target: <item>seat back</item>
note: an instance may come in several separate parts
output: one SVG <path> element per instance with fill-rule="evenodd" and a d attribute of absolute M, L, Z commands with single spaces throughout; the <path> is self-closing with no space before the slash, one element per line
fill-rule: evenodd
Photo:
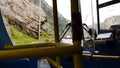
<path fill-rule="evenodd" d="M 12 41 L 11 41 L 6 29 L 2 16 L 1 11 L 0 12 L 0 49 L 3 49 L 6 43 L 7 44 L 11 44 L 12 46 Z"/>
<path fill-rule="evenodd" d="M 113 25 L 109 28 L 115 30 L 115 38 L 116 40 L 120 40 L 120 24 L 116 25 Z"/>

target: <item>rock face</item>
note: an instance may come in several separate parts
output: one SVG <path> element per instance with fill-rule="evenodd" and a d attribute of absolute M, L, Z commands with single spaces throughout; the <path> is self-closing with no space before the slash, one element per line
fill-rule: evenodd
<path fill-rule="evenodd" d="M 46 15 L 42 9 L 29 2 L 28 0 L 0 0 L 0 8 L 2 12 L 4 19 L 5 25 L 8 26 L 13 25 L 23 32 L 36 38 L 38 38 L 39 26 L 40 24 L 40 30 L 42 29 L 47 31 L 49 30 L 45 27 L 49 27 L 49 23 L 48 25 Z M 8 28 L 10 27 L 6 27 L 9 29 L 8 31 L 10 34 L 10 29 Z"/>
<path fill-rule="evenodd" d="M 118 15 L 116 16 L 112 16 L 105 19 L 105 21 L 101 23 L 101 28 L 104 29 L 108 29 L 112 26 L 110 25 L 120 25 L 120 16 Z"/>

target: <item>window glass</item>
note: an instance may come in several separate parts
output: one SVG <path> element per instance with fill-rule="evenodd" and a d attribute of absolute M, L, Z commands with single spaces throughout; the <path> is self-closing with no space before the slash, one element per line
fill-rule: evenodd
<path fill-rule="evenodd" d="M 100 13 L 100 28 L 103 29 L 109 29 L 112 25 L 116 25 L 120 24 L 120 10 L 118 8 L 120 7 L 120 3 L 118 3 L 113 5 L 112 5 L 102 8 L 99 9 Z"/>
<path fill-rule="evenodd" d="M 15 46 L 16 45 L 21 45 L 34 43 L 49 42 L 49 41 L 52 42 L 54 41 L 54 37 L 53 24 L 50 23 L 53 23 L 53 10 L 52 12 L 53 8 L 50 6 L 49 6 L 47 2 L 44 1 L 46 0 L 3 0 L 5 1 L 1 1 L 0 7 L 2 11 L 3 17 L 8 33 L 9 34 L 11 39 Z"/>
<path fill-rule="evenodd" d="M 87 25 L 88 27 L 86 32 L 86 30 L 84 30 L 84 36 L 88 38 L 91 37 L 88 33 L 87 31 L 88 31 L 89 31 L 90 28 L 95 29 L 96 29 L 97 32 L 97 20 L 96 7 L 96 0 L 81 0 L 81 5 L 82 19 L 82 23 Z M 87 1 L 87 2 L 86 3 L 86 1 Z"/>

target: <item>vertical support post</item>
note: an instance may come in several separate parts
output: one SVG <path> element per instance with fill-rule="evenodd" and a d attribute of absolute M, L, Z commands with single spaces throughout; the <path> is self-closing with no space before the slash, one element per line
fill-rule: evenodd
<path fill-rule="evenodd" d="M 98 25 L 97 23 L 98 29 L 98 35 L 100 31 L 100 22 L 99 9 L 99 2 L 100 1 L 96 0 L 96 4 L 97 12 L 97 21 Z"/>
<path fill-rule="evenodd" d="M 94 27 L 94 17 L 93 13 L 94 15 L 93 6 L 93 1 L 91 0 L 91 10 L 92 22 L 92 29 L 93 27 L 92 34 L 93 32 L 92 37 L 93 41 L 95 38 L 94 34 L 95 36 Z"/>
<path fill-rule="evenodd" d="M 58 18 L 57 5 L 57 1 L 55 0 L 53 0 L 53 10 L 54 22 L 54 30 L 55 34 L 54 32 L 55 38 L 55 42 L 57 42 L 58 44 L 59 40 L 59 27 L 57 26 L 59 26 L 58 22 Z M 59 58 L 57 55 L 56 60 L 60 65 L 60 57 Z"/>
<path fill-rule="evenodd" d="M 41 13 L 39 14 L 39 18 L 38 31 L 38 40 L 40 40 L 40 36 L 41 28 L 40 30 L 41 24 Z M 41 12 L 41 0 L 37 1 L 39 2 L 38 5 L 40 9 Z"/>
<path fill-rule="evenodd" d="M 54 21 L 54 25 L 55 37 L 55 42 L 59 42 L 59 30 L 58 23 L 58 19 L 57 6 L 57 1 L 55 0 L 53 0 L 53 11 Z"/>
<path fill-rule="evenodd" d="M 83 33 L 82 24 L 81 11 L 80 9 L 79 11 L 79 7 L 80 5 L 78 0 L 71 0 L 71 10 L 72 24 L 72 29 L 73 41 L 73 45 L 76 46 L 80 46 L 81 45 L 81 41 L 83 37 Z M 83 68 L 83 60 L 82 51 L 82 47 L 81 50 L 81 54 L 78 54 L 74 55 L 74 68 Z"/>

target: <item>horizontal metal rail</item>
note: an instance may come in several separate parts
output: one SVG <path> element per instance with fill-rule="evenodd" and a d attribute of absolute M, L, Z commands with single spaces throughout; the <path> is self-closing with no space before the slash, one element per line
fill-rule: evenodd
<path fill-rule="evenodd" d="M 57 46 L 55 47 L 60 46 L 73 46 L 71 44 L 59 43 L 38 43 L 36 44 L 32 44 L 20 45 L 15 46 L 9 45 L 5 45 L 4 49 L 7 50 L 16 49 L 20 49 L 31 48 L 44 47 L 53 47 Z"/>
<path fill-rule="evenodd" d="M 113 40 L 94 40 L 94 43 L 97 44 L 105 43 L 109 42 L 113 42 Z"/>
<path fill-rule="evenodd" d="M 120 59 L 120 56 L 116 56 L 104 55 L 95 55 L 87 54 L 83 54 L 84 58 L 96 58 L 100 59 L 100 58 L 113 59 Z"/>
<path fill-rule="evenodd" d="M 81 54 L 82 49 L 81 46 L 55 46 L 53 47 L 41 47 L 33 48 L 35 47 L 31 48 L 19 49 L 5 50 L 1 50 L 0 53 L 0 60 L 6 60 L 13 59 L 26 58 L 30 58 L 41 57 L 56 56 L 63 56 L 68 55 Z M 60 45 L 65 45 L 63 44 L 57 44 Z M 53 42 L 52 44 L 54 45 Z"/>
<path fill-rule="evenodd" d="M 120 1 L 118 0 L 112 0 L 114 1 L 109 1 L 99 5 L 99 8 L 101 8 L 111 5 L 118 3 L 120 3 Z"/>
<path fill-rule="evenodd" d="M 60 43 L 40 43 L 38 44 L 23 45 L 15 46 L 5 46 L 5 49 L 7 50 L 1 50 L 0 53 L 0 60 L 9 59 L 13 59 L 24 58 L 39 57 L 55 56 L 57 55 L 61 56 L 62 55 L 66 55 L 79 54 L 81 50 L 81 47 L 79 46 L 74 46 L 70 44 Z M 84 57 L 95 58 L 107 58 L 116 59 L 120 59 L 120 56 L 116 56 L 104 55 L 95 55 L 87 54 L 83 54 Z M 96 43 L 107 42 L 104 40 L 97 40 Z"/>

